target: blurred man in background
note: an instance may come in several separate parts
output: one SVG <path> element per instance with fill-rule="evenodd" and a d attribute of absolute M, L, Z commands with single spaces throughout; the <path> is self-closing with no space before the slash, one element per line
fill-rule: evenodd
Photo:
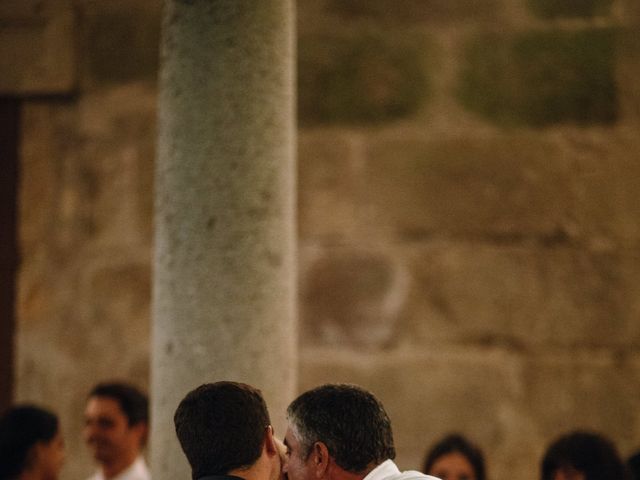
<path fill-rule="evenodd" d="M 99 383 L 90 392 L 85 412 L 84 438 L 99 466 L 98 470 L 89 480 L 150 480 L 150 473 L 142 454 L 148 434 L 148 401 L 147 396 L 133 386 L 121 382 Z"/>

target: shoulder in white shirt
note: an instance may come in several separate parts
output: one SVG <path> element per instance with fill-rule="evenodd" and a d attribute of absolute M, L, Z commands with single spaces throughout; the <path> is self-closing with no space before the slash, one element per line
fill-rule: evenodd
<path fill-rule="evenodd" d="M 139 456 L 129 467 L 116 476 L 111 478 L 110 480 L 151 480 L 150 473 L 146 463 L 143 457 Z M 102 471 L 100 470 L 86 480 L 106 480 Z"/>
<path fill-rule="evenodd" d="M 393 461 L 389 459 L 385 461 L 372 470 L 363 480 L 440 480 L 435 477 L 416 471 L 412 471 L 412 470 L 401 472 Z"/>

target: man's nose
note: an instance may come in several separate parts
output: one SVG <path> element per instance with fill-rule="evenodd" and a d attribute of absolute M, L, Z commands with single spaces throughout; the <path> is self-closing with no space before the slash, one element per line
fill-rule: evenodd
<path fill-rule="evenodd" d="M 96 428 L 95 426 L 91 424 L 86 424 L 83 430 L 83 435 L 86 441 L 94 437 L 96 432 Z"/>

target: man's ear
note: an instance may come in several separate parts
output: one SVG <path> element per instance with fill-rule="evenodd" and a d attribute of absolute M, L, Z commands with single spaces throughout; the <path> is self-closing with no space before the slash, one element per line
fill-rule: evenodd
<path fill-rule="evenodd" d="M 147 422 L 141 421 L 131 426 L 130 425 L 130 430 L 138 437 L 140 449 L 142 449 L 146 445 L 148 434 L 149 428 Z"/>
<path fill-rule="evenodd" d="M 270 424 L 266 429 L 266 432 L 264 438 L 264 444 L 265 450 L 269 456 L 279 455 L 279 450 L 273 432 L 273 428 Z"/>
<path fill-rule="evenodd" d="M 331 460 L 328 450 L 327 446 L 322 442 L 315 442 L 312 448 L 311 454 L 312 462 L 311 468 L 314 473 L 316 478 L 323 478 L 327 473 Z"/>

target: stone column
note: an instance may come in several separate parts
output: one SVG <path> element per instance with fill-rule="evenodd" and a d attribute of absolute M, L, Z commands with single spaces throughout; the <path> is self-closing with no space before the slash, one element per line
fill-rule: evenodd
<path fill-rule="evenodd" d="M 277 434 L 284 434 L 284 410 L 294 394 L 297 334 L 295 324 L 295 223 L 294 6 L 294 0 L 167 0 L 164 15 L 159 102 L 159 130 L 156 183 L 154 286 L 153 298 L 151 463 L 154 480 L 189 479 L 189 469 L 175 437 L 172 417 L 178 403 L 189 390 L 203 383 L 224 380 L 243 381 L 263 389 Z"/>

